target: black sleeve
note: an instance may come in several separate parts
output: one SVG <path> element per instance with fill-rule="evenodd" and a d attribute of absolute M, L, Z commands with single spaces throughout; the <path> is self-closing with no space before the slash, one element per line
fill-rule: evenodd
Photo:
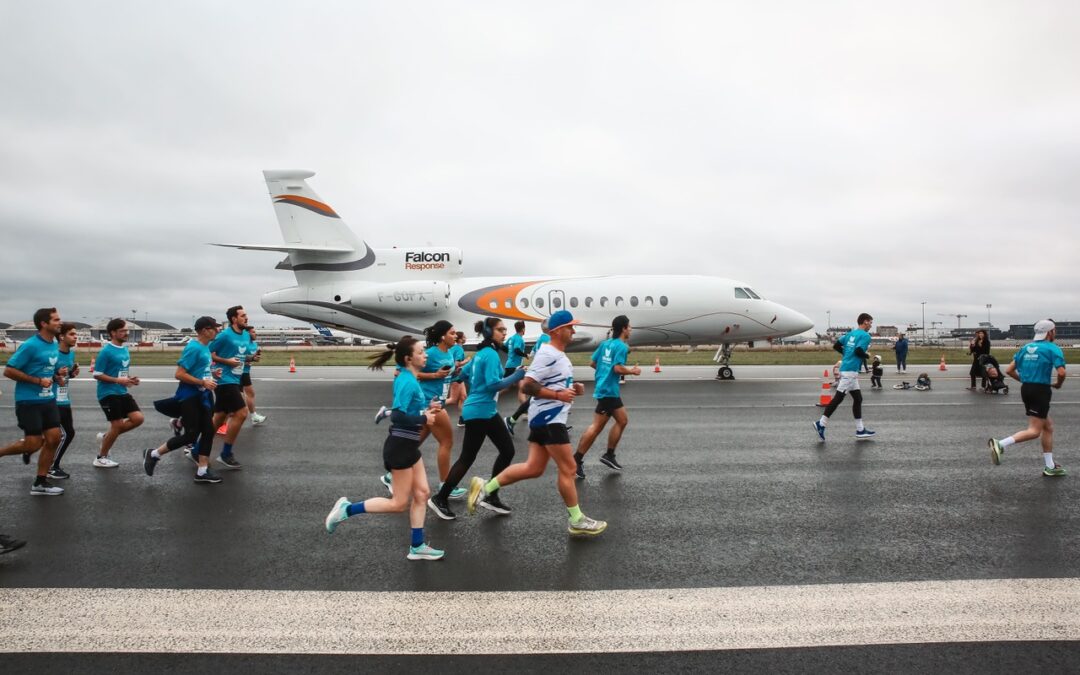
<path fill-rule="evenodd" d="M 396 409 L 391 412 L 391 421 L 392 425 L 401 427 L 424 426 L 428 420 L 422 415 L 412 416 Z"/>
<path fill-rule="evenodd" d="M 865 361 L 868 357 L 868 354 L 860 347 L 856 347 L 853 353 L 861 359 Z"/>
<path fill-rule="evenodd" d="M 837 341 L 833 343 L 833 349 L 841 354 L 844 352 L 844 347 L 841 341 L 837 339 Z"/>

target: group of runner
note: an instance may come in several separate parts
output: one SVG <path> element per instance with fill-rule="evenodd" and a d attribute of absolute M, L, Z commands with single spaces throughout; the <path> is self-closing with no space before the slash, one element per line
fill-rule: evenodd
<path fill-rule="evenodd" d="M 218 462 L 229 471 L 242 468 L 231 449 L 250 410 L 257 424 L 266 418 L 254 412 L 254 398 L 249 368 L 261 355 L 242 306 L 227 309 L 228 326 L 224 329 L 213 317 L 203 316 L 194 323 L 195 337 L 185 345 L 174 375 L 179 383 L 174 397 L 155 402 L 155 408 L 172 416 L 173 436 L 157 448 L 143 450 L 143 469 L 150 476 L 160 458 L 171 450 L 190 445 L 189 457 L 197 466 L 194 477 L 195 483 L 221 483 L 221 478 L 208 467 L 216 427 L 227 421 L 227 430 Z M 81 373 L 74 356 L 78 333 L 74 324 L 62 322 L 56 308 L 41 308 L 32 317 L 38 332 L 22 343 L 6 364 L 3 376 L 15 381 L 15 412 L 23 437 L 0 450 L 0 457 L 20 454 L 27 465 L 37 453 L 37 471 L 29 493 L 34 496 L 60 496 L 65 490 L 52 482 L 72 477 L 60 464 L 76 435 L 69 393 L 69 381 Z M 130 390 L 140 384 L 139 378 L 130 374 L 131 357 L 127 345 L 129 325 L 120 318 L 109 320 L 105 329 L 108 339 L 95 357 L 91 375 L 96 381 L 97 398 L 109 427 L 96 435 L 99 444 L 92 466 L 109 470 L 120 466 L 109 454 L 119 437 L 143 425 L 144 417 Z M 25 542 L 0 533 L 0 554 L 20 548 Z"/>
<path fill-rule="evenodd" d="M 399 368 L 393 383 L 393 406 L 381 409 L 376 422 L 390 415 L 391 426 L 382 452 L 387 475 L 381 479 L 391 492 L 390 498 L 376 497 L 354 502 L 341 496 L 325 518 L 326 530 L 331 533 L 347 518 L 366 513 L 410 512 L 411 537 L 408 560 L 438 560 L 445 554 L 424 539 L 425 504 L 442 520 L 457 519 L 449 501 L 465 496 L 468 514 L 482 508 L 503 516 L 513 511 L 501 498 L 503 489 L 520 481 L 541 476 L 553 460 L 558 473 L 557 489 L 567 510 L 569 534 L 595 537 L 606 529 L 607 522 L 588 517 L 581 510 L 575 480 L 584 477 L 583 457 L 610 417 L 616 420 L 602 462 L 614 470 L 622 470 L 614 452 L 628 420 L 620 397 L 619 382 L 623 375 L 640 375 L 640 368 L 625 366 L 631 329 L 627 316 L 615 317 L 611 338 L 602 343 L 592 355 L 592 366 L 596 368 L 595 415 L 576 452 L 570 441 L 567 422 L 574 399 L 585 392 L 582 384 L 573 382 L 573 368 L 565 352 L 573 338 L 578 322 L 569 311 L 559 310 L 545 320 L 543 340 L 538 340 L 527 369 L 522 363 L 525 357 L 524 322 L 518 322 L 512 337 L 501 319 L 490 317 L 476 323 L 473 329 L 481 339 L 474 357 L 467 362 L 454 360 L 445 347 L 453 327 L 443 320 L 426 330 L 427 349 L 413 336 L 405 336 L 372 363 L 377 369 L 393 358 Z M 438 462 L 441 487 L 432 495 L 419 446 L 431 428 L 435 434 L 448 400 L 446 392 L 454 381 L 467 384 L 467 395 L 461 404 L 461 419 L 465 428 L 461 451 L 455 463 L 444 472 L 443 446 L 440 441 Z M 515 449 L 511 436 L 520 413 L 501 419 L 497 408 L 498 394 L 520 383 L 521 396 L 526 399 L 529 431 L 527 460 L 514 464 Z M 474 475 L 464 496 L 460 485 L 476 460 L 485 440 L 490 440 L 498 452 L 488 479 Z M 507 353 L 505 364 L 499 352 Z"/>

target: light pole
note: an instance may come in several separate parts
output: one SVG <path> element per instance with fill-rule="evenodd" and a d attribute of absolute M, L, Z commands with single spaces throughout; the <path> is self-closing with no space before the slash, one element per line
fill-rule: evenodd
<path fill-rule="evenodd" d="M 990 316 L 990 312 L 992 305 L 988 302 L 986 305 L 988 320 L 988 327 L 992 326 L 991 318 Z"/>
<path fill-rule="evenodd" d="M 827 310 L 826 312 L 827 316 L 827 334 L 832 331 L 831 330 L 831 310 Z"/>
<path fill-rule="evenodd" d="M 922 328 L 924 344 L 926 343 L 927 338 L 926 334 L 925 321 L 925 307 L 926 301 L 921 301 L 922 309 Z"/>

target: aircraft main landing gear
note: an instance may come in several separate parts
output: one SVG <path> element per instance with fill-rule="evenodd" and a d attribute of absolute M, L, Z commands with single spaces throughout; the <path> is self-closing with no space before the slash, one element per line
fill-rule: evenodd
<path fill-rule="evenodd" d="M 723 381 L 734 380 L 733 372 L 729 365 L 730 360 L 733 349 L 733 345 L 724 342 L 720 347 L 712 359 L 720 364 L 716 378 Z"/>

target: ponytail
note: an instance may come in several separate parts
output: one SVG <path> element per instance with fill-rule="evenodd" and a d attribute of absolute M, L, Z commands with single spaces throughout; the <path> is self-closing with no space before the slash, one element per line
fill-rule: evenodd
<path fill-rule="evenodd" d="M 402 368 L 406 368 L 405 359 L 412 354 L 414 346 L 418 341 L 415 337 L 409 335 L 405 335 L 395 343 L 391 343 L 387 344 L 387 351 L 381 353 L 371 358 L 369 369 L 374 370 L 382 370 L 383 366 L 392 358 Z"/>
<path fill-rule="evenodd" d="M 454 326 L 450 322 L 445 320 L 441 320 L 424 330 L 427 347 L 436 346 Z"/>

